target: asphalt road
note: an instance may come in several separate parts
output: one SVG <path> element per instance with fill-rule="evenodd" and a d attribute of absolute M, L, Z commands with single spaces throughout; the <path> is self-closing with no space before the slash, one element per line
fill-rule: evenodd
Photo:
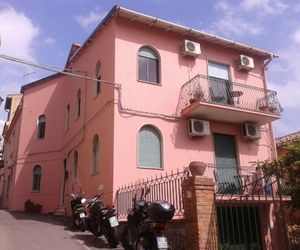
<path fill-rule="evenodd" d="M 61 217 L 49 215 L 29 214 L 22 212 L 11 212 L 3 210 L 0 210 L 0 250 L 66 250 L 71 249 L 69 250 L 108 249 L 109 248 L 104 237 L 98 238 L 94 237 L 90 232 L 79 232 L 74 230 L 70 219 L 65 217 Z M 115 249 L 123 249 L 121 246 Z"/>

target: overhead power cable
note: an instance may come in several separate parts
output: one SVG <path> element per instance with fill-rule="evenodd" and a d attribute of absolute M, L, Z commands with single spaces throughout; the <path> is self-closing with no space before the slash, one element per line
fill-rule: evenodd
<path fill-rule="evenodd" d="M 76 77 L 88 80 L 102 82 L 107 84 L 116 85 L 116 83 L 112 81 L 102 80 L 102 79 L 100 80 L 92 77 L 86 76 L 81 75 L 70 71 L 66 71 L 58 69 L 48 66 L 43 65 L 28 61 L 18 58 L 0 54 L 0 58 L 14 62 L 42 69 L 49 71 L 66 75 L 74 77 Z"/>

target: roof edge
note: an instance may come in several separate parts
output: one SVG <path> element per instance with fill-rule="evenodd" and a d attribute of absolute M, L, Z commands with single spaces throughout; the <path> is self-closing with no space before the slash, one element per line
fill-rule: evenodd
<path fill-rule="evenodd" d="M 28 89 L 44 82 L 48 80 L 51 80 L 63 75 L 62 73 L 57 73 L 52 75 L 51 75 L 35 81 L 25 85 L 21 86 L 21 90 L 20 92 L 24 94 L 24 91 Z"/>
<path fill-rule="evenodd" d="M 98 25 L 85 41 L 81 47 L 74 53 L 70 59 L 70 61 L 78 55 L 84 47 L 85 48 L 89 43 L 96 34 L 112 17 L 117 16 L 122 16 L 127 15 L 131 16 L 133 21 L 139 21 L 138 18 L 143 19 L 149 21 L 149 25 L 155 26 L 157 24 L 168 27 L 168 31 L 172 30 L 177 33 L 180 33 L 184 35 L 189 35 L 198 37 L 200 39 L 217 43 L 221 46 L 230 47 L 234 49 L 238 49 L 253 54 L 257 54 L 265 59 L 271 59 L 280 57 L 275 53 L 271 52 L 248 45 L 218 36 L 194 29 L 181 25 L 177 24 L 161 19 L 148 15 L 125 8 L 118 5 L 115 5 Z"/>

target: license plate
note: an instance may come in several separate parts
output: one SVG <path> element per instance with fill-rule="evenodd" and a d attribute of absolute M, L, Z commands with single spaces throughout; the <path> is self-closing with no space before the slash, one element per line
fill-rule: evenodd
<path fill-rule="evenodd" d="M 168 245 L 167 238 L 165 237 L 157 237 L 157 245 L 158 249 L 168 249 Z"/>
<path fill-rule="evenodd" d="M 110 217 L 109 220 L 111 227 L 115 227 L 119 225 L 118 220 L 116 216 L 112 216 L 114 217 Z"/>
<path fill-rule="evenodd" d="M 81 218 L 85 218 L 85 213 L 80 213 L 79 216 Z"/>

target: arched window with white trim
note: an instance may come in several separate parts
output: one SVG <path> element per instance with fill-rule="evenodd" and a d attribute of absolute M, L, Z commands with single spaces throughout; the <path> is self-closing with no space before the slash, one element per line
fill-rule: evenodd
<path fill-rule="evenodd" d="M 102 61 L 98 60 L 95 67 L 95 78 L 97 79 L 95 83 L 95 96 L 97 96 L 101 91 L 101 77 L 102 79 L 101 70 L 101 62 Z"/>
<path fill-rule="evenodd" d="M 75 117 L 76 119 L 79 118 L 81 111 L 81 91 L 82 90 L 78 89 L 76 97 L 76 113 Z"/>
<path fill-rule="evenodd" d="M 40 191 L 41 179 L 41 166 L 37 165 L 33 168 L 33 174 L 32 187 L 32 191 L 38 192 Z"/>
<path fill-rule="evenodd" d="M 160 74 L 159 76 L 160 70 L 160 64 L 159 55 L 152 48 L 145 46 L 144 46 L 139 49 L 138 56 L 138 80 L 143 81 L 154 83 L 160 83 Z"/>
<path fill-rule="evenodd" d="M 74 152 L 73 165 L 73 180 L 75 181 L 77 179 L 78 175 L 78 151 L 76 151 Z"/>
<path fill-rule="evenodd" d="M 37 138 L 40 139 L 44 138 L 45 136 L 46 123 L 46 119 L 45 115 L 40 115 L 38 119 L 37 130 Z"/>
<path fill-rule="evenodd" d="M 161 169 L 162 167 L 162 140 L 160 132 L 153 126 L 149 125 L 144 125 L 140 130 L 138 136 L 138 159 L 139 167 L 148 168 L 154 168 Z"/>
<path fill-rule="evenodd" d="M 93 175 L 99 172 L 100 163 L 99 162 L 99 152 L 100 148 L 99 141 L 99 136 L 96 134 L 93 139 L 92 152 L 92 169 L 91 174 Z"/>

